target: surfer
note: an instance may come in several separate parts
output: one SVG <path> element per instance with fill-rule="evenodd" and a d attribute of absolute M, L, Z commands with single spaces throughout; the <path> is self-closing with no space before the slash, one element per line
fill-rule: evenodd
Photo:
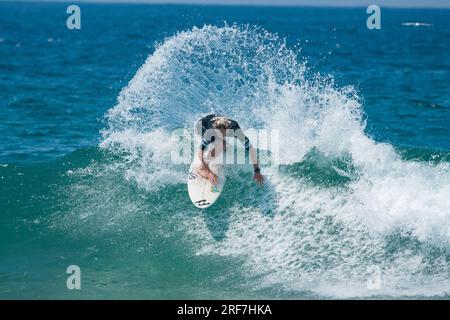
<path fill-rule="evenodd" d="M 214 157 L 220 154 L 226 145 L 225 138 L 227 136 L 232 136 L 240 140 L 243 144 L 246 151 L 250 153 L 251 160 L 254 168 L 254 174 L 253 179 L 258 185 L 262 185 L 264 181 L 264 177 L 261 174 L 255 150 L 252 146 L 249 140 L 245 135 L 237 122 L 226 117 L 221 117 L 211 114 L 200 119 L 195 126 L 195 132 L 202 137 L 202 139 L 198 155 L 201 164 L 197 171 L 202 177 L 210 180 L 212 184 L 217 184 L 217 177 L 210 169 L 204 158 L 204 152 L 210 143 L 221 140 L 222 143 L 215 143 L 214 148 L 211 152 L 211 156 Z"/>

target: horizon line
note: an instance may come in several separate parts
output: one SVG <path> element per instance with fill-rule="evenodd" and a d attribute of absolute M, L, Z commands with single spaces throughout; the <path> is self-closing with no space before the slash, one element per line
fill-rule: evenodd
<path fill-rule="evenodd" d="M 246 2 L 245 0 L 240 2 L 228 1 L 223 0 L 215 1 L 208 0 L 204 2 L 196 0 L 187 1 L 173 0 L 168 1 L 136 0 L 127 1 L 123 0 L 41 0 L 0 0 L 0 2 L 21 3 L 25 3 L 29 2 L 34 3 L 65 3 L 80 4 L 84 3 L 99 4 L 131 4 L 154 5 L 163 5 L 208 6 L 225 6 L 230 7 L 235 6 L 246 7 L 244 6 L 255 7 L 294 7 L 325 8 L 366 8 L 369 4 L 341 4 L 337 3 L 327 4 L 304 4 L 288 3 L 281 1 L 277 3 L 259 2 Z M 438 4 L 432 5 L 416 4 L 418 5 L 378 4 L 381 8 L 404 9 L 450 9 L 450 2 L 448 6 Z"/>

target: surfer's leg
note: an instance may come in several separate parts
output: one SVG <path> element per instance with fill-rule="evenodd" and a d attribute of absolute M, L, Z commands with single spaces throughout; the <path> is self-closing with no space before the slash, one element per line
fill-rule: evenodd
<path fill-rule="evenodd" d="M 213 159 L 220 155 L 224 150 L 224 147 L 228 147 L 227 141 L 223 140 L 222 143 L 216 142 L 214 144 L 214 148 L 210 151 L 208 153 L 208 158 Z"/>
<path fill-rule="evenodd" d="M 226 153 L 227 151 L 231 152 L 232 150 L 232 146 L 224 140 L 222 144 L 218 144 L 220 145 L 216 148 L 216 146 L 212 151 L 212 155 L 211 153 L 212 158 L 214 158 L 218 156 L 223 152 Z"/>

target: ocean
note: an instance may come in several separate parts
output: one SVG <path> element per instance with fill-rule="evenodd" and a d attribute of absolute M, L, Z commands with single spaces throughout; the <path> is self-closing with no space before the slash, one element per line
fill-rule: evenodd
<path fill-rule="evenodd" d="M 67 29 L 67 3 L 0 3 L 0 299 L 421 299 L 450 297 L 450 9 L 381 9 L 381 30 L 368 30 L 366 8 L 342 8 L 109 4 L 81 4 L 81 30 Z M 177 144 L 171 138 L 172 130 L 190 127 L 200 116 L 214 112 L 236 119 L 243 128 L 276 129 L 280 132 L 279 167 L 270 171 L 262 167 L 267 181 L 262 189 L 254 185 L 250 166 L 233 166 L 220 199 L 205 211 L 195 208 L 188 197 L 186 181 L 188 165 L 172 163 L 171 154 Z M 67 268 L 75 264 L 81 271 L 81 289 L 69 290 Z"/>

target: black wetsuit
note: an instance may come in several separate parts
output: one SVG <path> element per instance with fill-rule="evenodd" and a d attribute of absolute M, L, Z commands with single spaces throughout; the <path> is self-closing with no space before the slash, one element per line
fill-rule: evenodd
<path fill-rule="evenodd" d="M 213 124 L 217 115 L 211 114 L 200 119 L 196 126 L 196 132 L 202 136 L 201 149 L 205 150 L 210 143 L 214 142 L 216 138 L 214 134 L 205 134 L 206 130 L 214 129 Z M 231 123 L 230 127 L 226 130 L 230 130 L 233 134 L 234 137 L 238 139 L 242 142 L 244 146 L 246 151 L 248 151 L 250 147 L 250 142 L 248 138 L 244 134 L 239 125 L 237 121 L 227 118 Z M 210 132 L 213 133 L 213 131 Z"/>

